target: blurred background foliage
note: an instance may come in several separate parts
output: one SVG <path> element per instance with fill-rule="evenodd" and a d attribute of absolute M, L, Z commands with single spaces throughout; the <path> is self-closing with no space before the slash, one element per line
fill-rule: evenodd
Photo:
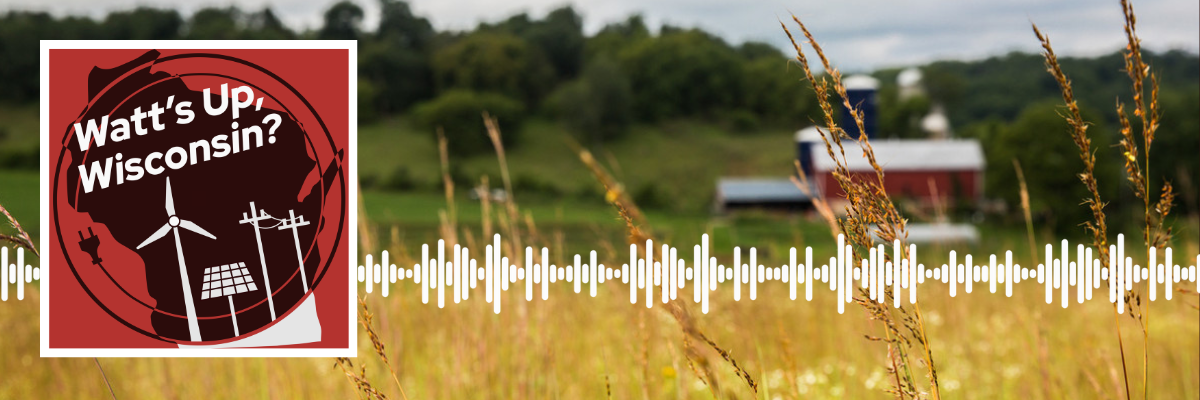
<path fill-rule="evenodd" d="M 583 16 L 568 5 L 536 17 L 524 12 L 465 31 L 440 31 L 401 0 L 378 0 L 382 15 L 376 26 L 363 26 L 364 10 L 353 1 L 336 2 L 325 10 L 322 27 L 297 32 L 281 22 L 272 9 L 205 8 L 186 16 L 174 10 L 144 7 L 108 13 L 104 18 L 60 17 L 41 12 L 9 11 L 0 15 L 0 115 L 0 169 L 37 169 L 36 113 L 39 39 L 342 39 L 359 41 L 359 115 L 363 130 L 380 129 L 432 138 L 438 126 L 445 130 L 454 158 L 486 157 L 491 151 L 479 114 L 485 110 L 499 117 L 508 149 L 519 153 L 528 140 L 571 140 L 593 149 L 613 150 L 622 159 L 633 152 L 624 142 L 637 139 L 643 146 L 671 146 L 652 151 L 676 157 L 718 157 L 722 168 L 695 167 L 703 190 L 677 185 L 641 190 L 647 199 L 686 195 L 711 196 L 711 180 L 724 173 L 785 175 L 790 170 L 788 150 L 769 158 L 778 168 L 765 171 L 732 150 L 727 141 L 770 135 L 775 139 L 757 139 L 790 150 L 791 133 L 821 118 L 816 100 L 793 61 L 778 48 L 762 42 L 731 43 L 702 29 L 665 25 L 653 32 L 638 14 L 586 34 Z M 1069 215 L 1081 194 L 1062 192 L 1082 188 L 1068 172 L 1080 169 L 1065 127 L 1058 115 L 1059 90 L 1037 54 L 1012 53 L 984 59 L 964 61 L 938 61 L 920 66 L 922 92 L 906 95 L 896 80 L 904 67 L 862 71 L 880 79 L 878 128 L 884 138 L 923 138 L 921 119 L 936 108 L 947 115 L 954 136 L 981 139 L 988 158 L 987 196 L 1008 203 L 1007 219 L 1018 215 L 1012 159 L 1024 166 L 1038 222 L 1069 227 L 1083 215 Z M 1195 214 L 1197 173 L 1200 169 L 1200 62 L 1195 54 L 1175 51 L 1148 54 L 1148 60 L 1161 78 L 1162 125 L 1150 159 L 1152 176 L 1173 182 L 1181 195 L 1179 210 Z M 1101 182 L 1120 182 L 1117 161 L 1115 100 L 1131 98 L 1121 55 L 1117 51 L 1095 58 L 1063 58 L 1062 65 L 1073 81 L 1079 101 L 1093 125 L 1101 173 L 1116 176 Z M 369 182 L 400 182 L 379 187 L 434 190 L 438 174 L 392 164 L 363 168 Z M 590 192 L 569 179 L 530 172 L 526 185 L 550 193 Z M 705 210 L 708 200 L 659 202 L 668 209 Z M 1113 184 L 1104 188 L 1117 209 L 1133 195 Z M 468 166 L 457 172 L 467 184 L 494 171 Z M 636 182 L 639 187 L 674 177 L 668 172 L 649 171 L 648 182 Z M 542 156 L 529 159 L 542 170 L 561 169 Z M 669 166 L 648 165 L 652 169 L 671 170 Z"/>

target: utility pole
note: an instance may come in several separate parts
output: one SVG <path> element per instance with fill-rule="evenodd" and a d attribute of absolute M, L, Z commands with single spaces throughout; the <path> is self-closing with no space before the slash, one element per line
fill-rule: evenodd
<path fill-rule="evenodd" d="M 250 202 L 250 214 L 243 213 L 243 219 L 238 223 L 243 224 L 250 223 L 254 227 L 263 275 L 263 281 L 267 297 L 272 322 L 276 319 L 276 314 L 273 302 L 273 297 L 267 267 L 265 263 L 265 255 L 263 248 L 260 230 L 258 221 L 272 218 L 268 216 L 264 210 L 257 210 L 254 202 Z"/>

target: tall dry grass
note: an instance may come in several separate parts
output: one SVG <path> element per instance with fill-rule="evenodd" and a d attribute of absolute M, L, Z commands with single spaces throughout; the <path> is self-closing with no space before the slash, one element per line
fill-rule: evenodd
<path fill-rule="evenodd" d="M 100 366 L 66 360 L 38 360 L 35 354 L 13 352 L 1 362 L 16 383 L 0 383 L 0 398 L 99 397 L 105 390 L 153 397 L 314 398 L 423 398 L 763 398 L 862 397 L 880 393 L 876 381 L 886 380 L 887 392 L 898 398 L 973 397 L 1024 398 L 1114 398 L 1130 394 L 1126 355 L 1142 357 L 1143 398 L 1156 386 L 1155 396 L 1186 398 L 1200 394 L 1200 386 L 1186 378 L 1196 360 L 1195 328 L 1170 303 L 1154 305 L 1160 325 L 1177 331 L 1150 339 L 1149 305 L 1134 294 L 1124 300 L 1139 308 L 1142 349 L 1126 349 L 1117 320 L 1120 362 L 1112 352 L 1097 352 L 1112 336 L 1079 328 L 1105 319 L 1103 305 L 1074 307 L 1070 312 L 1040 308 L 1039 293 L 1017 293 L 1010 300 L 963 296 L 954 301 L 932 297 L 897 311 L 856 297 L 869 319 L 846 320 L 825 311 L 834 303 L 826 298 L 806 303 L 714 301 L 723 312 L 700 316 L 685 301 L 673 301 L 655 311 L 625 303 L 619 293 L 606 293 L 616 300 L 579 298 L 562 291 L 550 302 L 507 301 L 504 315 L 495 315 L 478 299 L 443 310 L 412 302 L 413 287 L 397 286 L 392 298 L 361 298 L 358 323 L 366 334 L 359 338 L 375 355 L 335 361 L 334 370 L 322 359 L 314 369 L 299 360 L 106 360 L 113 382 Z M 462 243 L 474 249 L 497 231 L 506 235 L 506 253 L 520 265 L 524 246 L 564 248 L 561 226 L 542 236 L 532 215 L 517 206 L 507 172 L 507 161 L 494 118 L 483 116 L 500 163 L 505 199 L 492 199 L 487 176 L 480 177 L 482 221 L 478 229 L 460 224 L 444 135 L 438 141 L 446 204 L 437 231 L 449 243 Z M 906 220 L 883 189 L 884 174 L 877 164 L 874 178 L 854 177 L 839 162 L 838 183 L 851 199 L 841 220 L 823 201 L 817 208 L 832 233 L 845 232 L 859 252 L 870 239 L 870 226 L 878 226 L 880 237 L 904 240 Z M 1146 67 L 1142 78 L 1153 82 L 1147 96 L 1135 94 L 1134 119 L 1123 123 L 1122 158 L 1133 158 L 1130 186 L 1143 189 L 1146 223 L 1143 239 L 1158 246 L 1172 235 L 1167 219 L 1173 191 L 1168 188 L 1151 203 L 1147 162 L 1157 120 L 1156 80 Z M 806 76 L 822 103 L 826 151 L 836 161 L 845 159 L 845 146 L 873 157 L 869 141 L 862 138 L 848 145 L 845 131 L 833 122 L 831 96 L 850 108 L 840 76 L 798 17 L 794 19 L 828 75 L 814 75 L 799 44 L 784 24 Z M 626 243 L 644 243 L 659 233 L 614 177 L 587 151 L 576 147 L 580 160 L 595 176 L 624 228 Z M 1070 133 L 1079 147 L 1095 217 L 1087 227 L 1095 243 L 1107 243 L 1107 223 L 1092 171 L 1097 151 L 1090 148 L 1086 122 L 1079 118 L 1065 73 L 1053 66 L 1064 89 L 1068 120 L 1076 118 Z M 400 226 L 378 227 L 363 211 L 360 194 L 360 245 L 364 254 L 389 249 L 399 264 L 411 261 Z M 36 343 L 36 332 L 9 321 L 36 321 L 36 306 L 0 307 L 0 328 L 9 333 L 0 347 Z M 1130 71 L 1142 64 L 1132 9 L 1125 2 Z M 854 344 L 867 329 L 877 329 L 886 351 Z M 0 238 L 36 253 L 27 234 L 9 217 L 18 234 Z M 1048 39 L 1038 33 L 1047 53 L 1048 65 L 1058 66 Z M 611 261 L 620 246 L 601 240 Z M 87 380 L 99 370 L 106 386 Z M 329 387 L 328 381 L 345 378 L 349 385 Z M 795 178 L 803 189 L 809 188 L 802 172 Z M 391 240 L 380 240 L 379 231 L 390 232 Z M 53 393 L 37 392 L 60 382 Z M 779 295 L 764 287 L 762 297 Z"/>
<path fill-rule="evenodd" d="M 849 243 L 853 243 L 854 258 L 859 259 L 861 253 L 874 246 L 871 229 L 887 244 L 899 239 L 904 250 L 902 257 L 907 257 L 905 219 L 898 210 L 884 186 L 885 173 L 876 160 L 874 152 L 866 133 L 863 115 L 858 105 L 850 102 L 840 71 L 832 66 L 819 43 L 799 18 L 792 14 L 794 21 L 817 56 L 826 74 L 820 77 L 815 75 L 806 54 L 784 22 L 779 22 L 796 52 L 795 59 L 817 96 L 826 129 L 818 128 L 828 155 L 836 163 L 833 175 L 848 202 L 843 218 L 835 218 L 823 200 L 817 203 L 817 209 L 831 226 L 836 225 L 839 229 L 830 231 L 836 236 L 839 231 L 845 233 Z M 935 399 L 940 398 L 937 370 L 919 304 L 908 307 L 891 308 L 886 305 L 894 295 L 890 288 L 885 289 L 885 303 L 871 301 L 865 289 L 859 288 L 855 302 L 861 305 L 872 320 L 878 321 L 883 328 L 884 336 L 867 338 L 886 343 L 890 370 L 894 380 L 893 392 L 897 398 L 923 398 L 927 394 Z M 873 179 L 863 178 L 851 173 L 846 164 L 846 151 L 843 139 L 851 139 L 869 162 L 875 173 Z M 860 133 L 859 137 L 851 138 L 835 118 L 835 107 L 829 100 L 834 94 L 841 99 L 843 107 L 849 110 Z M 913 371 L 914 361 L 909 351 L 915 347 L 919 352 L 919 359 L 926 371 L 927 387 L 917 383 Z M 808 192 L 807 179 L 801 170 L 798 186 Z"/>
<path fill-rule="evenodd" d="M 1151 203 L 1151 181 L 1149 177 L 1150 151 L 1159 125 L 1158 90 L 1158 78 L 1144 58 L 1141 49 L 1141 40 L 1137 33 L 1137 18 L 1132 3 L 1127 0 L 1121 0 L 1126 46 L 1123 52 L 1124 68 L 1131 85 L 1133 112 L 1139 123 L 1137 134 L 1127 112 L 1125 103 L 1118 99 L 1115 107 L 1120 123 L 1120 156 L 1130 188 L 1137 199 L 1142 201 L 1143 220 L 1142 239 L 1147 248 L 1161 249 L 1167 246 L 1172 234 L 1172 227 L 1166 224 L 1174 201 L 1174 189 L 1169 181 L 1164 181 L 1157 201 Z M 1085 169 L 1079 176 L 1093 197 L 1084 200 L 1093 213 L 1093 220 L 1084 223 L 1093 236 L 1093 245 L 1098 248 L 1102 265 L 1107 268 L 1109 250 L 1107 245 L 1106 216 L 1098 192 L 1094 171 L 1095 159 L 1087 132 L 1088 123 L 1081 117 L 1070 81 L 1061 68 L 1048 36 L 1042 33 L 1035 23 L 1031 25 L 1034 33 L 1041 43 L 1046 66 L 1059 85 L 1067 112 L 1062 114 L 1072 129 L 1071 134 L 1080 152 Z M 1149 353 L 1148 304 L 1143 303 L 1140 291 L 1133 289 L 1123 295 L 1123 299 L 1142 334 L 1142 398 L 1149 398 Z M 1126 351 L 1115 304 L 1113 312 L 1123 373 L 1125 398 L 1131 397 Z M 1145 85 L 1148 80 L 1151 84 L 1148 101 Z M 1139 151 L 1137 136 L 1141 138 L 1141 151 Z M 1153 284 L 1147 280 L 1146 291 Z"/>
<path fill-rule="evenodd" d="M 705 344 L 727 362 L 736 374 L 756 397 L 759 392 L 759 385 L 752 376 L 736 359 L 730 352 L 719 345 L 701 330 L 690 306 L 683 299 L 671 299 L 663 309 L 673 318 L 683 335 L 684 353 L 690 369 L 710 390 L 714 397 L 719 397 L 720 385 L 712 368 L 712 361 L 696 346 L 697 342 Z M 636 203 L 630 198 L 623 188 L 592 155 L 589 151 L 576 147 L 581 160 L 593 174 L 604 190 L 606 201 L 611 204 L 625 225 L 628 236 L 627 244 L 643 244 L 655 238 L 644 229 L 648 224 Z M 663 265 L 667 264 L 660 252 L 658 256 Z"/>
<path fill-rule="evenodd" d="M 1102 268 L 1108 268 L 1110 250 L 1107 244 L 1107 217 L 1103 209 L 1105 204 L 1101 199 L 1097 188 L 1098 184 L 1095 175 L 1095 156 L 1090 146 L 1091 140 L 1087 133 L 1088 124 L 1081 116 L 1070 81 L 1061 68 L 1048 36 L 1044 35 L 1035 24 L 1031 24 L 1034 33 L 1041 43 L 1044 57 L 1048 70 L 1058 83 L 1068 112 L 1064 116 L 1071 128 L 1071 136 L 1080 151 L 1080 157 L 1084 165 L 1083 172 L 1078 175 L 1092 197 L 1083 199 L 1092 212 L 1093 220 L 1083 222 L 1084 226 L 1093 235 L 1093 246 L 1098 250 Z M 1118 342 L 1118 350 L 1121 356 L 1122 375 L 1126 397 L 1130 396 L 1128 365 L 1125 357 L 1126 353 L 1116 303 L 1112 310 Z M 1125 302 L 1130 303 L 1129 295 L 1126 295 Z M 1130 306 L 1131 314 L 1134 307 Z"/>
<path fill-rule="evenodd" d="M 36 257 L 40 258 L 40 253 L 29 235 L 22 226 L 10 213 L 3 205 L 0 205 L 0 214 L 3 214 L 11 226 L 17 233 L 16 235 L 0 234 L 0 242 L 6 241 L 32 252 Z M 108 391 L 110 396 L 115 400 L 117 397 L 111 383 L 98 358 L 93 358 L 93 362 L 100 374 L 103 382 Z M 7 285 L 9 282 L 0 282 L 0 285 Z M 0 268 L 7 268 L 7 266 L 0 265 Z"/>
<path fill-rule="evenodd" d="M 1035 235 L 1033 225 L 1029 193 L 1023 170 L 1018 160 L 1015 158 L 1012 160 L 1018 181 L 1020 202 L 1023 213 L 1026 230 L 1031 257 L 1031 263 L 1028 265 L 1037 265 L 1037 248 Z M 1085 150 L 1084 153 L 1090 153 Z"/>
<path fill-rule="evenodd" d="M 0 205 L 0 214 L 3 214 L 12 228 L 16 231 L 17 235 L 4 234 L 0 233 L 0 242 L 9 242 L 15 245 L 23 248 L 40 258 L 40 254 L 32 240 L 28 234 L 21 225 L 9 212 L 3 205 Z"/>
<path fill-rule="evenodd" d="M 828 204 L 822 202 L 817 209 L 833 232 L 845 232 L 857 251 L 871 245 L 871 226 L 886 240 L 904 238 L 906 220 L 883 188 L 884 172 L 875 161 L 869 140 L 863 137 L 853 141 L 872 163 L 876 172 L 872 180 L 854 176 L 844 167 L 846 131 L 833 121 L 834 105 L 824 99 L 836 96 L 842 98 L 842 106 L 856 110 L 848 101 L 839 71 L 831 66 L 822 49 L 798 18 L 793 18 L 829 75 L 818 77 L 809 66 L 807 58 L 786 25 L 782 26 L 797 50 L 797 59 L 821 102 L 826 128 L 822 133 L 828 154 L 839 166 L 835 176 L 850 200 L 843 219 L 838 219 Z M 861 292 L 857 301 L 868 313 L 868 319 L 882 329 L 882 337 L 866 337 L 886 344 L 885 360 L 891 395 L 900 398 L 940 398 L 942 387 L 927 324 L 931 323 L 918 304 L 895 310 L 864 300 Z M 720 376 L 731 373 L 752 397 L 766 396 L 764 381 L 772 381 L 767 372 L 751 373 L 752 365 L 763 365 L 759 359 L 747 364 L 726 346 L 718 345 L 686 303 L 673 301 L 661 308 L 678 333 L 680 351 L 668 346 L 670 356 L 682 355 L 687 370 L 713 398 L 737 397 L 730 388 L 721 384 Z M 561 249 L 562 233 L 557 227 L 551 239 L 541 236 L 531 214 L 522 214 L 513 197 L 504 151 L 494 119 L 483 116 L 496 152 L 506 197 L 498 202 L 499 212 L 493 213 L 487 176 L 481 177 L 480 199 L 483 216 L 480 231 L 485 239 L 498 230 L 509 238 L 505 251 L 520 264 L 523 245 L 538 246 L 552 243 Z M 626 307 L 624 323 L 635 339 L 626 344 L 635 379 L 631 380 L 633 397 L 652 398 L 665 394 L 653 384 L 654 347 L 650 336 L 663 333 L 654 323 L 653 313 L 638 307 Z M 655 237 L 654 230 L 621 184 L 588 151 L 574 147 L 582 163 L 592 172 L 625 229 L 626 243 L 642 243 Z M 1053 340 L 1046 324 L 1056 320 L 1036 311 L 1031 319 L 1019 314 L 1024 323 L 1035 328 L 1031 346 L 1042 376 L 1039 397 L 1052 398 L 1081 393 L 1063 380 L 1061 368 L 1048 367 L 1055 362 L 1049 343 Z M 511 371 L 492 371 L 486 374 L 488 385 L 498 385 L 518 397 L 540 392 L 540 384 L 527 382 L 530 365 L 539 363 L 519 356 Z M 530 335 L 527 324 L 546 323 L 547 315 L 538 308 L 519 301 L 514 304 L 516 316 L 504 318 L 510 338 L 523 345 L 544 340 Z M 803 398 L 806 388 L 803 377 L 794 376 L 799 364 L 792 354 L 790 332 L 780 328 L 777 340 L 786 350 L 782 359 L 792 392 L 783 391 L 786 398 Z M 1081 149 L 1081 158 L 1091 171 L 1095 161 L 1084 122 L 1075 111 L 1072 135 Z M 456 224 L 453 209 L 444 215 L 439 232 L 454 234 L 474 243 L 472 231 Z M 614 397 L 614 376 L 606 366 L 603 374 L 597 376 L 597 390 L 584 396 Z M 1104 374 L 1085 370 L 1078 373 L 1095 394 L 1104 394 Z M 1094 238 L 1106 244 L 1107 224 L 1102 215 L 1087 226 Z M 448 208 L 455 202 L 447 173 L 449 161 L 444 152 L 441 157 Z M 1092 173 L 1090 178 L 1089 191 L 1094 195 L 1089 204 L 1100 216 L 1104 210 Z M 1115 365 L 1112 359 L 1077 353 L 1109 367 Z M 963 313 L 961 306 L 946 304 L 938 311 Z M 1113 383 L 1127 382 L 1127 372 L 1112 373 Z M 803 190 L 810 186 L 802 172 L 795 178 Z M 600 246 L 615 256 L 613 243 L 601 242 Z M 1151 350 L 1147 343 L 1142 350 L 1143 359 L 1147 361 Z M 943 346 L 958 348 L 949 336 Z M 856 111 L 854 124 L 863 124 L 861 114 Z M 461 314 L 453 314 L 451 323 L 460 323 Z M 935 315 L 932 324 L 941 326 L 941 315 Z M 961 381 L 952 380 L 952 390 L 957 390 Z M 506 384 L 496 381 L 505 377 L 514 381 Z M 615 343 L 603 343 L 598 346 L 621 347 Z M 917 378 L 924 368 L 925 382 Z M 1121 371 L 1127 370 L 1124 360 L 1120 361 Z M 753 337 L 758 332 L 748 331 L 743 334 Z M 677 390 L 679 398 L 690 397 Z M 1033 224 L 1027 217 L 1027 230 Z M 446 146 L 442 138 L 438 147 Z"/>
<path fill-rule="evenodd" d="M 374 316 L 370 311 L 366 302 L 360 297 L 358 300 L 361 311 L 359 314 L 359 322 L 366 332 L 369 339 L 372 345 L 373 350 L 389 371 L 391 377 L 403 400 L 409 400 L 398 377 L 396 371 L 389 358 L 385 343 L 375 329 L 373 324 Z"/>

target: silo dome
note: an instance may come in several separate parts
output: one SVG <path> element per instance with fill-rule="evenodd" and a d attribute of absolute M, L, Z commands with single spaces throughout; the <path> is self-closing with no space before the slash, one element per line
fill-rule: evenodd
<path fill-rule="evenodd" d="M 920 70 L 916 68 L 909 68 L 902 71 L 897 78 L 897 84 L 901 87 L 914 87 L 920 84 L 923 76 Z"/>
<path fill-rule="evenodd" d="M 847 90 L 876 90 L 879 88 L 880 84 L 879 80 L 871 76 L 858 74 L 850 76 L 843 80 L 843 84 Z"/>
<path fill-rule="evenodd" d="M 941 105 L 935 105 L 929 114 L 921 120 L 921 126 L 924 131 L 928 133 L 931 138 L 943 139 L 951 137 L 951 129 L 950 122 Z"/>

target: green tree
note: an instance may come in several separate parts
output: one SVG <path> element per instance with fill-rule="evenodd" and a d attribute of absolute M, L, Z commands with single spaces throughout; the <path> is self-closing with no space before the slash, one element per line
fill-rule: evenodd
<path fill-rule="evenodd" d="M 140 7 L 127 11 L 118 11 L 110 13 L 105 17 L 103 22 L 104 38 L 119 40 L 162 40 L 179 39 L 181 35 L 181 28 L 184 24 L 184 20 L 177 11 L 173 10 L 144 7 Z"/>
<path fill-rule="evenodd" d="M 765 58 L 777 60 L 782 59 L 787 59 L 779 49 L 774 46 L 764 42 L 748 41 L 737 47 L 738 54 L 747 61 L 753 61 Z"/>
<path fill-rule="evenodd" d="M 820 110 L 815 95 L 805 80 L 802 72 L 792 61 L 784 57 L 776 51 L 775 56 L 768 53 L 756 56 L 745 63 L 744 84 L 743 89 L 746 94 L 742 105 L 748 110 L 768 122 L 796 127 L 820 120 Z M 747 49 L 743 46 L 743 55 Z"/>
<path fill-rule="evenodd" d="M 554 72 L 543 56 L 526 42 L 511 34 L 503 33 L 473 33 L 434 53 L 431 64 L 438 90 L 463 89 L 482 92 L 494 92 L 520 100 L 529 105 L 536 105 L 554 82 Z"/>
<path fill-rule="evenodd" d="M 628 80 L 617 64 L 606 58 L 600 58 L 588 64 L 583 71 L 579 79 L 563 85 L 548 101 L 555 112 L 582 140 L 596 144 L 622 137 L 627 131 L 632 120 L 632 90 Z"/>
<path fill-rule="evenodd" d="M 40 45 L 37 39 L 52 35 L 55 29 L 55 20 L 48 13 L 40 12 L 8 11 L 0 21 L 0 60 L 0 76 L 7 79 L 0 80 L 0 98 L 18 102 L 32 102 L 37 100 L 39 95 L 39 83 Z"/>
<path fill-rule="evenodd" d="M 522 37 L 537 47 L 543 52 L 554 69 L 558 77 L 565 79 L 574 78 L 579 73 L 583 62 L 584 38 L 582 18 L 571 6 L 565 6 L 552 11 L 542 20 L 532 25 Z"/>
<path fill-rule="evenodd" d="M 567 80 L 576 77 L 582 65 L 585 40 L 583 30 L 582 17 L 570 6 L 564 6 L 551 11 L 541 20 L 531 19 L 527 13 L 519 13 L 495 24 L 481 24 L 476 33 L 505 33 L 513 35 L 525 41 L 543 57 L 552 66 L 556 79 Z"/>
<path fill-rule="evenodd" d="M 428 59 L 423 53 L 409 49 L 398 48 L 384 41 L 373 41 L 365 43 L 360 42 L 359 66 L 360 77 L 368 81 L 378 91 L 378 95 L 374 97 L 370 106 L 383 113 L 402 111 L 415 103 L 431 96 L 432 88 L 430 84 L 432 73 L 427 63 Z"/>
<path fill-rule="evenodd" d="M 317 34 L 318 39 L 333 40 L 353 40 L 358 39 L 361 31 L 361 24 L 364 14 L 362 8 L 356 4 L 348 0 L 342 0 L 330 7 L 324 15 L 324 24 Z"/>
<path fill-rule="evenodd" d="M 402 50 L 417 51 L 425 51 L 436 33 L 428 19 L 413 14 L 408 2 L 397 0 L 380 0 L 381 18 L 376 33 L 376 39 Z"/>
<path fill-rule="evenodd" d="M 379 96 L 379 89 L 375 84 L 366 79 L 360 77 L 357 82 L 357 105 L 358 109 L 357 118 L 359 122 L 368 122 L 376 120 L 379 116 L 378 108 L 375 105 Z"/>
<path fill-rule="evenodd" d="M 186 39 L 199 39 L 220 40 L 237 39 L 240 35 L 241 28 L 238 20 L 241 18 L 241 13 L 236 7 L 228 7 L 224 8 L 204 8 L 193 14 L 186 25 Z"/>
<path fill-rule="evenodd" d="M 58 19 L 45 12 L 10 11 L 0 15 L 0 99 L 20 103 L 37 101 L 39 95 L 40 47 L 39 39 L 89 39 L 105 36 L 105 29 L 90 18 L 76 17 L 69 17 Z M 146 25 L 157 25 L 158 20 L 149 20 Z"/>
<path fill-rule="evenodd" d="M 712 114 L 724 110 L 736 108 L 742 97 L 744 71 L 736 52 L 721 40 L 700 30 L 674 30 L 664 27 L 664 33 L 655 39 L 639 41 L 623 51 L 621 59 L 623 68 L 629 75 L 634 91 L 634 107 L 640 119 L 650 121 L 676 117 Z"/>
<path fill-rule="evenodd" d="M 296 35 L 279 20 L 269 8 L 265 8 L 258 12 L 248 13 L 242 11 L 236 7 L 230 7 L 221 8 L 205 8 L 198 11 L 190 17 L 185 25 L 185 38 L 190 39 L 225 40 L 239 39 L 244 40 L 271 40 L 294 39 Z"/>
<path fill-rule="evenodd" d="M 499 94 L 474 92 L 463 90 L 451 90 L 432 100 L 416 105 L 413 110 L 413 116 L 418 125 L 432 133 L 439 128 L 443 129 L 447 138 L 448 150 L 456 155 L 471 155 L 485 152 L 491 149 L 492 145 L 487 135 L 482 117 L 482 112 L 487 112 L 497 119 L 503 132 L 502 138 L 505 147 L 516 146 L 518 142 L 519 132 L 518 128 L 524 117 L 524 108 L 520 102 Z"/>
<path fill-rule="evenodd" d="M 927 135 L 921 125 L 922 119 L 931 112 L 932 105 L 928 97 L 921 95 L 901 99 L 898 92 L 898 88 L 894 85 L 885 85 L 877 94 L 878 108 L 878 129 L 881 136 L 900 138 L 921 138 Z"/>
<path fill-rule="evenodd" d="M 429 21 L 413 14 L 407 2 L 394 0 L 380 0 L 381 18 L 373 40 L 360 41 L 359 66 L 360 77 L 365 78 L 377 93 L 368 104 L 380 113 L 398 112 L 406 109 L 416 102 L 432 97 L 432 71 L 429 65 L 428 50 L 435 33 Z"/>
<path fill-rule="evenodd" d="M 1020 211 L 1019 186 L 1012 160 L 1019 160 L 1027 182 L 1031 210 L 1038 225 L 1047 227 L 1061 234 L 1082 234 L 1078 224 L 1091 220 L 1090 211 L 1081 202 L 1090 196 L 1077 175 L 1083 170 L 1078 149 L 1072 140 L 1069 126 L 1059 114 L 1061 101 L 1046 101 L 1032 104 L 1026 107 L 1012 124 L 993 122 L 971 128 L 972 135 L 978 136 L 984 145 L 987 162 L 986 189 L 989 197 L 1004 199 L 1016 216 Z M 1118 187 L 1124 185 L 1117 150 L 1111 147 L 1113 132 L 1106 130 L 1101 122 L 1088 128 L 1092 148 L 1096 153 L 1096 176 L 1103 199 L 1114 202 Z M 1084 109 L 1082 114 L 1086 120 L 1095 121 L 1096 114 Z"/>
<path fill-rule="evenodd" d="M 629 17 L 623 22 L 609 24 L 604 27 L 596 34 L 586 40 L 584 49 L 585 59 L 589 60 L 597 58 L 604 58 L 617 59 L 625 49 L 640 41 L 650 39 L 651 35 L 641 16 L 636 14 Z"/>
<path fill-rule="evenodd" d="M 279 40 L 294 39 L 298 36 L 281 21 L 269 7 L 264 7 L 261 11 L 246 15 L 243 28 L 245 33 L 244 37 L 248 39 L 263 40 Z"/>

